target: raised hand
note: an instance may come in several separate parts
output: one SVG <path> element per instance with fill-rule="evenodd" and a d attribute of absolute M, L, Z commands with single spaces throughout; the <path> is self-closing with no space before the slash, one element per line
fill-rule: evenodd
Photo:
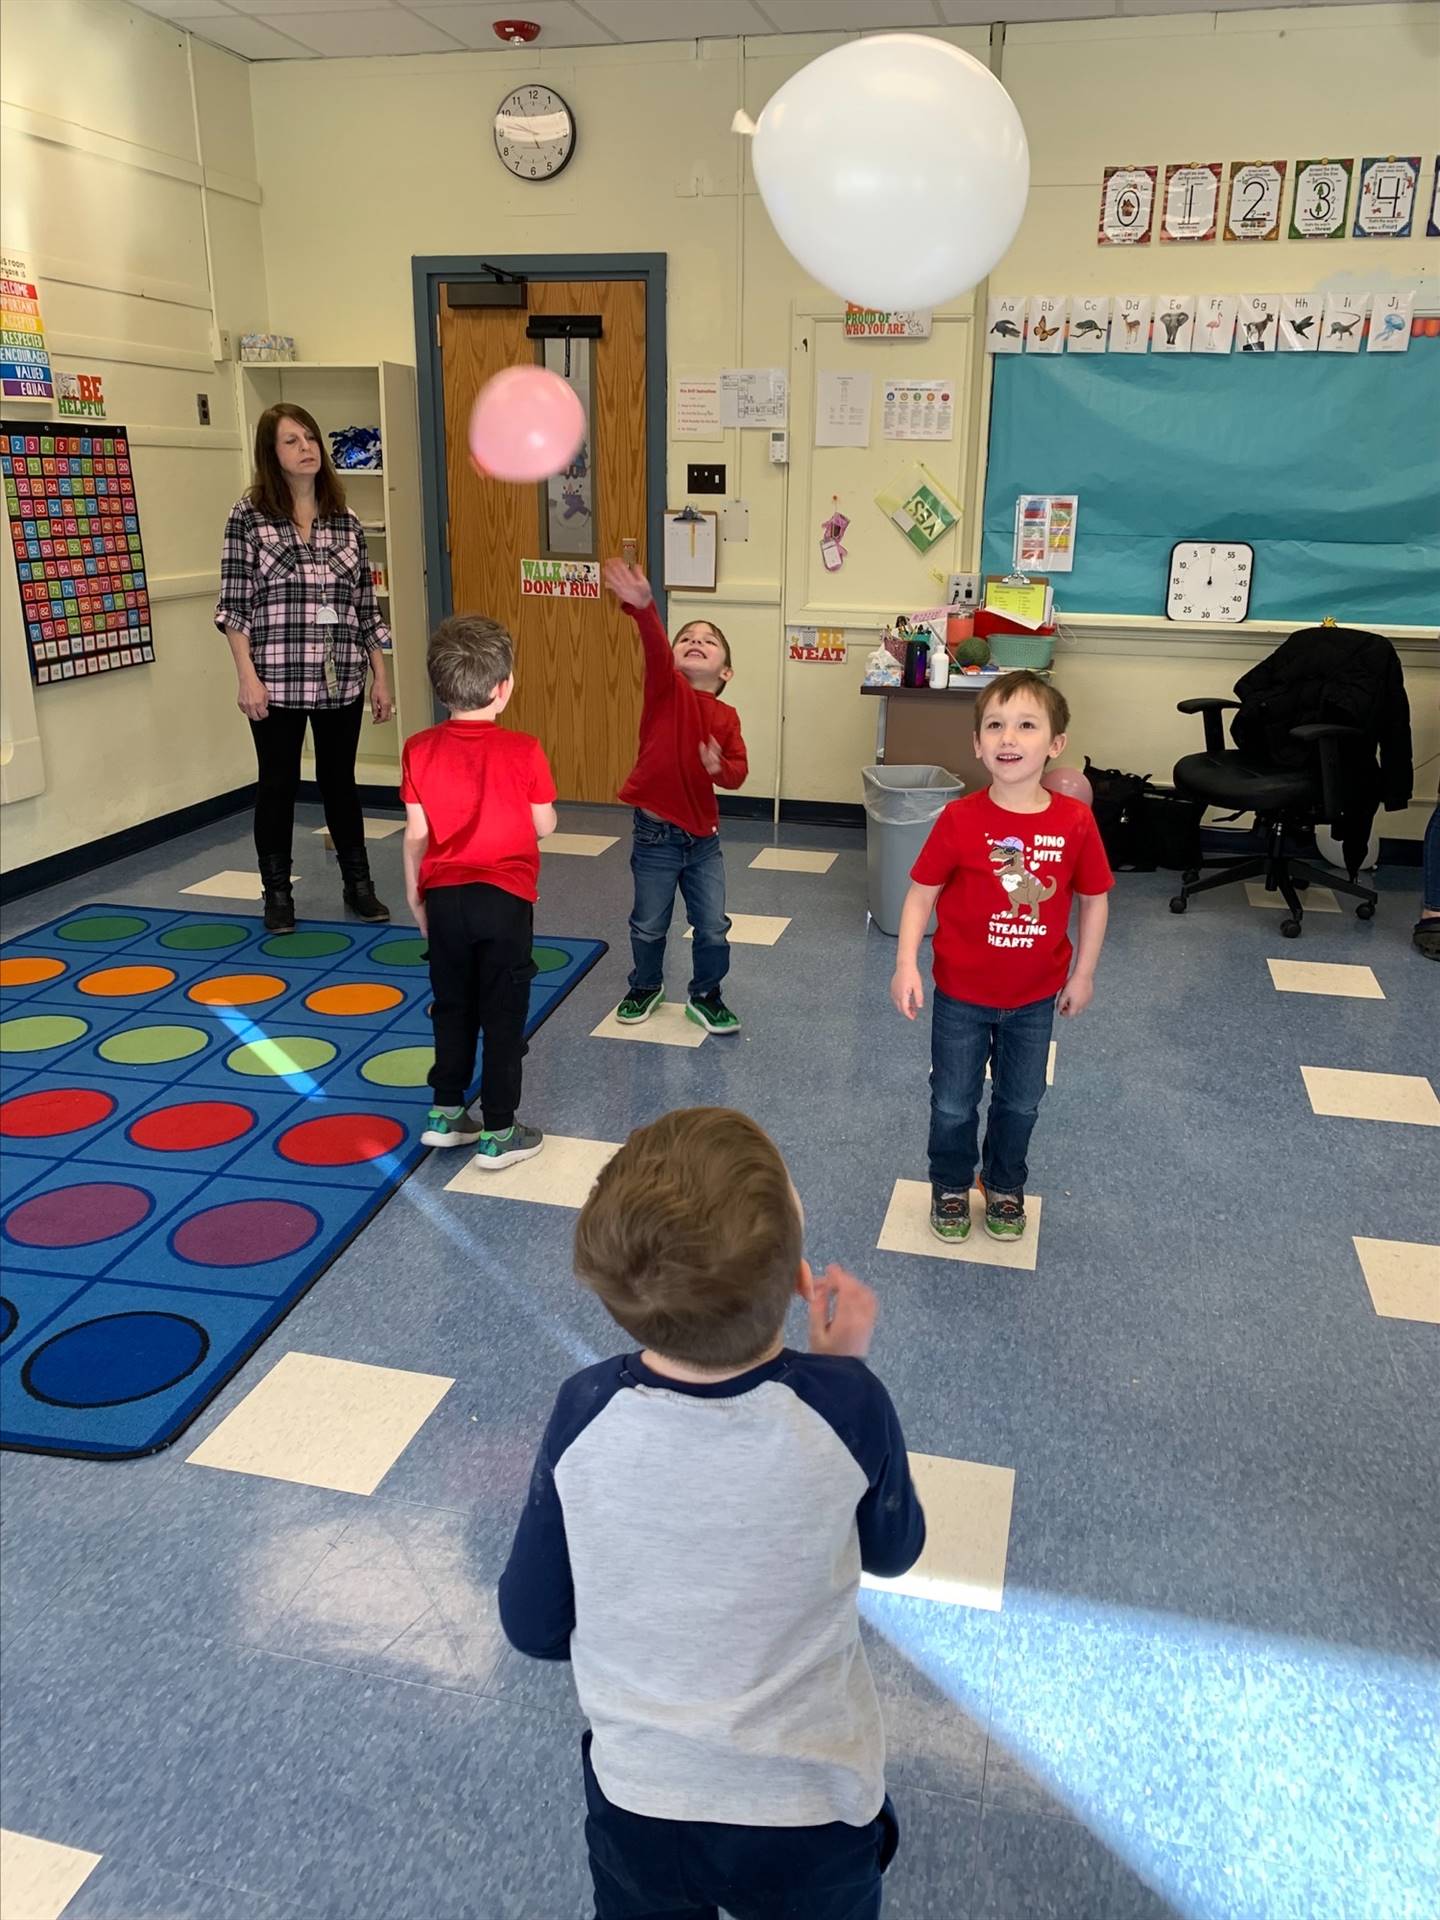
<path fill-rule="evenodd" d="M 653 603 L 653 594 L 647 577 L 639 567 L 629 565 L 622 560 L 610 559 L 604 563 L 603 574 L 605 583 L 623 604 L 639 610 Z"/>

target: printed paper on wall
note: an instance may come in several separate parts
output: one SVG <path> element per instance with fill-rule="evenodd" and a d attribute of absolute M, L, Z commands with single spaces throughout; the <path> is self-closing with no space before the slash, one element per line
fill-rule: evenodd
<path fill-rule="evenodd" d="M 1281 206 L 1287 165 L 1286 161 L 1252 162 L 1233 161 L 1231 165 L 1224 239 L 1228 241 L 1272 241 L 1278 238 L 1281 221 Z"/>
<path fill-rule="evenodd" d="M 1415 198 L 1420 174 L 1420 155 L 1408 157 L 1367 158 L 1361 161 L 1359 190 L 1357 194 L 1353 238 L 1407 237 L 1411 231 Z"/>
<path fill-rule="evenodd" d="M 1161 211 L 1160 238 L 1163 243 L 1212 241 L 1216 237 L 1222 176 L 1222 162 L 1173 164 L 1166 167 Z"/>
<path fill-rule="evenodd" d="M 1031 295 L 1028 309 L 1029 323 L 1026 341 L 1026 353 L 1060 354 L 1064 343 L 1067 302 L 1066 295 Z"/>
<path fill-rule="evenodd" d="M 1157 298 L 1152 331 L 1152 352 L 1159 354 L 1188 354 L 1192 351 L 1196 301 L 1195 295 L 1173 295 Z"/>
<path fill-rule="evenodd" d="M 1278 350 L 1286 352 L 1308 352 L 1317 350 L 1323 318 L 1323 301 L 1320 295 L 1283 295 L 1278 334 Z"/>
<path fill-rule="evenodd" d="M 987 302 L 986 350 L 991 353 L 1020 353 L 1023 349 L 1025 328 L 1026 298 L 1022 296 L 991 296 Z"/>
<path fill-rule="evenodd" d="M 1115 299 L 1110 335 L 1110 351 L 1114 353 L 1146 353 L 1149 341 L 1152 300 L 1149 296 L 1120 296 Z"/>
<path fill-rule="evenodd" d="M 1198 297 L 1192 352 L 1198 354 L 1230 354 L 1232 347 L 1237 317 L 1238 295 L 1202 295 Z"/>
<path fill-rule="evenodd" d="M 1376 295 L 1370 319 L 1367 346 L 1368 352 L 1406 352 L 1410 343 L 1415 294 L 1412 290 L 1407 292 Z"/>
<path fill-rule="evenodd" d="M 1371 299 L 1370 292 L 1354 293 L 1332 293 L 1326 296 L 1320 344 L 1320 352 L 1355 353 L 1359 351 Z"/>
<path fill-rule="evenodd" d="M 1111 302 L 1108 296 L 1085 295 L 1070 297 L 1066 347 L 1069 353 L 1105 353 L 1108 341 Z"/>
<path fill-rule="evenodd" d="M 1301 160 L 1297 164 L 1289 236 L 1295 240 L 1337 238 L 1344 236 L 1354 164 L 1352 160 Z"/>
<path fill-rule="evenodd" d="M 1276 345 L 1281 297 L 1273 294 L 1262 295 L 1246 294 L 1237 297 L 1237 313 L 1236 336 L 1241 354 L 1260 354 L 1274 351 Z"/>
<path fill-rule="evenodd" d="M 1150 243 L 1156 192 L 1157 166 L 1111 166 L 1104 170 L 1098 228 L 1098 242 L 1103 245 L 1140 245 Z"/>

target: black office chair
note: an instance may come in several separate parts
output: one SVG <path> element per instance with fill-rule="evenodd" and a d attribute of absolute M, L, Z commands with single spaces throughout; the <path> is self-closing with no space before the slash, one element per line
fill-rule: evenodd
<path fill-rule="evenodd" d="M 1374 916 L 1378 894 L 1357 882 L 1359 856 L 1347 845 L 1345 858 L 1357 860 L 1346 881 L 1317 868 L 1288 849 L 1298 835 L 1309 835 L 1317 824 L 1334 824 L 1343 817 L 1347 747 L 1366 745 L 1366 735 L 1356 727 L 1332 723 L 1308 723 L 1289 728 L 1289 736 L 1310 749 L 1309 764 L 1298 768 L 1265 766 L 1226 746 L 1221 712 L 1241 706 L 1235 699 L 1208 697 L 1180 701 L 1178 712 L 1203 715 L 1206 750 L 1181 757 L 1173 769 L 1176 793 L 1234 813 L 1253 812 L 1267 849 L 1263 854 L 1210 856 L 1182 874 L 1182 891 L 1169 902 L 1172 913 L 1185 913 L 1192 895 L 1263 876 L 1267 892 L 1280 892 L 1289 911 L 1279 930 L 1286 939 L 1300 936 L 1303 914 L 1300 890 L 1313 882 L 1357 898 L 1356 917 L 1368 921 Z M 1202 869 L 1220 869 L 1209 877 L 1200 878 Z"/>

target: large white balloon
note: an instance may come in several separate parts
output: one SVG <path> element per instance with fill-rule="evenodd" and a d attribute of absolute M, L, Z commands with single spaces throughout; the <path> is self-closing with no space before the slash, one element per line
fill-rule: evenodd
<path fill-rule="evenodd" d="M 1029 183 L 1029 151 L 1018 112 L 1002 85 L 980 62 L 952 45 L 920 35 L 888 34 L 860 38 L 824 54 L 787 81 L 768 102 L 755 126 L 752 159 L 760 192 L 777 232 L 799 264 L 830 291 L 855 304 L 884 308 L 934 307 L 968 290 L 987 275 L 1010 245 L 1023 215 Z"/>

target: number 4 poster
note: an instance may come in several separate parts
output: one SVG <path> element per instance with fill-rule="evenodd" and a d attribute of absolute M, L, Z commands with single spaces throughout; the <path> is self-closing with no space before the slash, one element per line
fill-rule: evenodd
<path fill-rule="evenodd" d="M 1419 155 L 1410 157 L 1365 158 L 1361 164 L 1359 189 L 1352 237 L 1408 237 L 1411 231 L 1414 202 L 1420 173 L 1421 160 Z"/>

